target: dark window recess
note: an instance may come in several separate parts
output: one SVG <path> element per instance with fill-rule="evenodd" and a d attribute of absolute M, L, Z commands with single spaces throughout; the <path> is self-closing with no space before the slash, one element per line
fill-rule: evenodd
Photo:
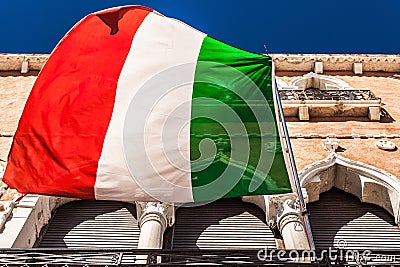
<path fill-rule="evenodd" d="M 242 202 L 241 198 L 231 198 L 227 199 L 222 199 L 206 205 L 194 207 L 182 207 L 177 210 L 176 217 L 176 222 L 174 227 L 170 246 L 174 249 L 257 249 L 267 247 L 272 248 L 276 248 L 275 239 L 272 232 L 266 223 L 265 218 L 265 214 L 260 208 L 253 204 Z"/>
<path fill-rule="evenodd" d="M 139 233 L 140 233 L 137 222 L 136 208 L 134 204 L 112 201 L 91 201 L 84 200 L 67 203 L 56 210 L 49 224 L 39 239 L 38 246 L 46 248 L 82 248 L 86 247 L 111 248 L 137 248 Z"/>
<path fill-rule="evenodd" d="M 308 209 L 310 213 L 310 221 L 316 248 L 322 249 L 326 249 L 330 247 L 339 247 L 349 249 L 400 249 L 400 230 L 396 225 L 392 216 L 381 207 L 367 203 L 361 203 L 358 198 L 350 194 L 335 188 L 320 195 L 320 200 L 316 202 L 308 204 Z"/>

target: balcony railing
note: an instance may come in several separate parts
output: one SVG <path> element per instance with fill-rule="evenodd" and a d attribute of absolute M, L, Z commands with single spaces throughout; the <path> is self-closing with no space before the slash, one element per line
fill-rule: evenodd
<path fill-rule="evenodd" d="M 302 121 L 309 120 L 310 117 L 367 117 L 372 121 L 380 121 L 381 103 L 381 99 L 377 97 L 369 90 L 365 89 L 361 90 L 351 89 L 326 89 L 308 88 L 303 90 L 294 88 L 281 88 L 279 91 L 279 96 L 282 101 L 285 117 L 297 117 Z"/>
<path fill-rule="evenodd" d="M 341 90 L 324 90 L 313 88 L 309 88 L 304 90 L 298 89 L 284 89 L 279 91 L 279 95 L 281 99 L 286 101 L 297 100 L 343 100 L 353 100 L 351 101 L 359 100 L 363 101 L 374 100 L 379 100 L 371 91 L 366 89 L 362 90 L 347 89 Z"/>
<path fill-rule="evenodd" d="M 65 267 L 74 266 L 165 266 L 202 265 L 206 266 L 210 265 L 229 266 L 259 266 L 263 265 L 274 266 L 373 266 L 377 265 L 384 266 L 399 266 L 400 262 L 400 256 L 399 251 L 389 251 L 383 250 L 379 251 L 369 250 L 362 251 L 352 250 L 330 249 L 328 254 L 327 250 L 307 251 L 266 249 L 256 250 L 165 250 L 108 249 L 0 249 L 0 266 L 22 266 L 26 267 L 33 266 L 61 266 Z"/>

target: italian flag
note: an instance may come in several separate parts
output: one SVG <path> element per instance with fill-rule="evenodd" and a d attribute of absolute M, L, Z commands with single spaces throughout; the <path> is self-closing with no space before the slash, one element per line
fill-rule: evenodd
<path fill-rule="evenodd" d="M 236 196 L 285 193 L 292 192 L 279 140 L 272 89 L 272 65 L 270 57 L 241 50 L 217 40 L 177 20 L 166 17 L 149 8 L 140 6 L 124 6 L 90 14 L 75 25 L 56 47 L 39 75 L 28 99 L 14 139 L 3 181 L 20 192 L 90 199 L 129 201 L 158 201 L 178 203 L 209 200 Z"/>

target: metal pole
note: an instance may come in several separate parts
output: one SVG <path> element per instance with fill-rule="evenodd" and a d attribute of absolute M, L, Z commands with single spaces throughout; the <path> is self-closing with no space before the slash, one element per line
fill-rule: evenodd
<path fill-rule="evenodd" d="M 299 179 L 294 157 L 288 131 L 286 122 L 284 116 L 282 104 L 279 95 L 278 87 L 276 82 L 275 73 L 275 66 L 273 61 L 272 63 L 272 85 L 275 96 L 276 102 L 278 106 L 278 111 L 281 124 L 284 134 L 286 144 L 288 149 L 287 153 L 289 154 L 289 160 L 292 171 L 294 181 L 299 200 L 300 205 L 300 209 L 304 218 L 305 223 L 306 227 L 307 235 L 308 236 L 311 249 L 315 250 L 314 241 L 312 236 L 311 227 L 308 218 L 303 194 L 301 188 L 300 180 Z M 279 121 L 276 122 L 279 123 Z"/>
<path fill-rule="evenodd" d="M 304 201 L 304 197 L 302 193 L 301 186 L 298 175 L 297 169 L 295 163 L 294 157 L 290 140 L 286 122 L 284 116 L 281 100 L 280 99 L 275 77 L 275 73 L 272 76 L 273 79 L 274 89 L 276 95 L 276 99 L 278 106 L 279 113 L 280 119 L 284 133 L 286 145 L 287 145 L 291 166 L 293 172 L 293 176 L 296 188 L 297 194 L 299 195 L 300 205 L 301 211 L 304 212 L 306 211 L 306 206 Z M 273 70 L 274 72 L 274 67 Z"/>

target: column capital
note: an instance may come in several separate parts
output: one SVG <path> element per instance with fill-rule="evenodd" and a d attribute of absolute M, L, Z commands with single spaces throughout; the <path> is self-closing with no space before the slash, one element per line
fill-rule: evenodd
<path fill-rule="evenodd" d="M 271 228 L 277 228 L 281 231 L 287 223 L 292 222 L 301 223 L 299 224 L 303 225 L 302 216 L 301 212 L 300 207 L 299 199 L 297 195 L 293 193 L 278 196 L 274 196 L 269 199 L 268 216 L 268 222 Z"/>
<path fill-rule="evenodd" d="M 274 196 L 269 199 L 268 206 L 268 214 L 269 216 L 268 221 L 271 228 L 278 229 L 282 236 L 286 249 L 310 249 L 311 246 L 308 239 L 306 231 L 306 227 L 303 214 L 300 208 L 300 201 L 296 193 L 287 194 L 278 196 Z"/>
<path fill-rule="evenodd" d="M 165 203 L 157 202 L 136 202 L 137 215 L 139 227 L 142 227 L 143 224 L 148 221 L 153 220 L 160 222 L 164 229 L 170 227 L 174 224 L 175 216 L 175 210 L 173 205 Z"/>

